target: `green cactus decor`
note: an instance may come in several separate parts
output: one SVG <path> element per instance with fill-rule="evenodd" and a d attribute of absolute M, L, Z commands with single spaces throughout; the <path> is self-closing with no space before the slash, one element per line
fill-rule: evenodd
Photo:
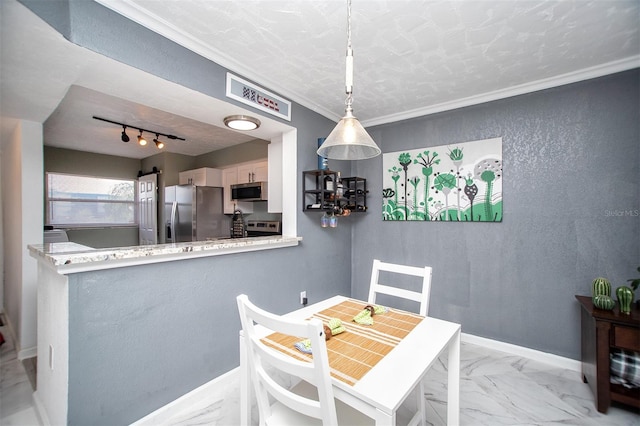
<path fill-rule="evenodd" d="M 625 286 L 617 287 L 616 294 L 618 300 L 620 312 L 623 314 L 631 314 L 631 305 L 633 301 L 634 297 L 633 290 L 629 287 Z"/>
<path fill-rule="evenodd" d="M 594 306 L 600 309 L 607 310 L 612 310 L 615 306 L 615 302 L 611 297 L 606 295 L 600 294 L 601 295 L 596 295 L 593 299 Z"/>
<path fill-rule="evenodd" d="M 611 296 L 611 285 L 608 279 L 601 277 L 597 277 L 592 283 L 592 297 L 595 302 L 596 295 L 602 295 Z"/>

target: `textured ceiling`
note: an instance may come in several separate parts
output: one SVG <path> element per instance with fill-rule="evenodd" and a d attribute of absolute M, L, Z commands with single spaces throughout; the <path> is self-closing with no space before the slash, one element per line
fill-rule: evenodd
<path fill-rule="evenodd" d="M 640 0 L 589 1 L 451 1 L 353 0 L 354 112 L 367 126 L 413 117 L 591 78 L 640 66 Z M 0 111 L 3 118 L 2 139 L 6 139 L 7 117 L 45 122 L 45 144 L 142 159 L 157 152 L 149 146 L 144 152 L 134 144 L 112 143 L 119 140 L 121 129 L 91 119 L 95 115 L 188 138 L 188 143 L 169 143 L 166 150 L 194 155 L 256 138 L 269 139 L 283 129 L 269 119 L 257 132 L 238 134 L 220 127 L 221 116 L 240 112 L 238 108 L 157 78 L 71 44 L 15 0 L 0 0 L 1 35 L 0 66 Z M 218 0 L 98 0 L 106 6 L 168 38 L 277 93 L 336 121 L 344 112 L 344 58 L 346 47 L 346 1 Z"/>
<path fill-rule="evenodd" d="M 372 123 L 389 121 L 406 113 L 415 115 L 438 106 L 493 93 L 634 58 L 636 67 L 640 63 L 639 4 L 638 0 L 594 1 L 485 1 L 353 0 L 352 9 L 353 44 L 355 60 L 354 81 L 355 113 L 362 121 Z M 313 1 L 252 0 L 238 1 L 191 0 L 187 1 L 113 0 L 108 2 L 113 8 L 174 40 L 254 79 L 332 118 L 340 117 L 344 111 L 344 57 L 346 48 L 347 4 L 345 0 Z"/>

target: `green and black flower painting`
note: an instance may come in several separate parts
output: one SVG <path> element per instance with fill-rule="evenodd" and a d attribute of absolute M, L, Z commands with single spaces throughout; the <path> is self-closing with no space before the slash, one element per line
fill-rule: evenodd
<path fill-rule="evenodd" d="M 383 220 L 396 221 L 445 221 L 468 222 L 502 222 L 502 138 L 491 139 L 389 153 L 383 154 Z"/>

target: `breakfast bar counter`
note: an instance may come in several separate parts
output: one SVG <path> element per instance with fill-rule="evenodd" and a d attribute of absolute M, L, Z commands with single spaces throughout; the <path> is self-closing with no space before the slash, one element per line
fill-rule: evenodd
<path fill-rule="evenodd" d="M 235 298 L 238 293 L 272 292 L 277 289 L 279 272 L 285 270 L 301 238 L 280 235 L 106 249 L 95 249 L 71 242 L 29 245 L 30 255 L 37 260 L 37 390 L 34 394 L 36 409 L 44 424 L 99 425 L 130 424 L 205 383 L 237 367 L 239 363 L 237 336 L 240 325 Z M 266 263 L 274 269 L 269 271 L 255 266 Z"/>
<path fill-rule="evenodd" d="M 101 249 L 96 249 L 70 242 L 33 245 L 29 246 L 31 256 L 54 268 L 58 272 L 63 274 L 93 270 L 97 270 L 194 258 L 287 247 L 298 245 L 302 237 L 290 237 L 278 235 L 274 236 L 217 239 L 206 241 L 190 242 Z"/>

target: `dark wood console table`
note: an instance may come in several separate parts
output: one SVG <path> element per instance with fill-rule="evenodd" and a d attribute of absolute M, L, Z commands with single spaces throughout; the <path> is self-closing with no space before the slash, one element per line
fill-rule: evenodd
<path fill-rule="evenodd" d="M 635 407 L 640 409 L 640 389 L 629 389 L 619 385 L 610 383 L 610 348 L 616 348 L 640 352 L 640 311 L 634 301 L 631 315 L 620 314 L 617 304 L 613 311 L 602 310 L 594 307 L 591 297 L 575 295 L 576 299 L 581 303 L 581 336 L 582 372 L 584 382 L 588 383 L 594 394 L 597 410 L 605 414 L 612 400 Z"/>

